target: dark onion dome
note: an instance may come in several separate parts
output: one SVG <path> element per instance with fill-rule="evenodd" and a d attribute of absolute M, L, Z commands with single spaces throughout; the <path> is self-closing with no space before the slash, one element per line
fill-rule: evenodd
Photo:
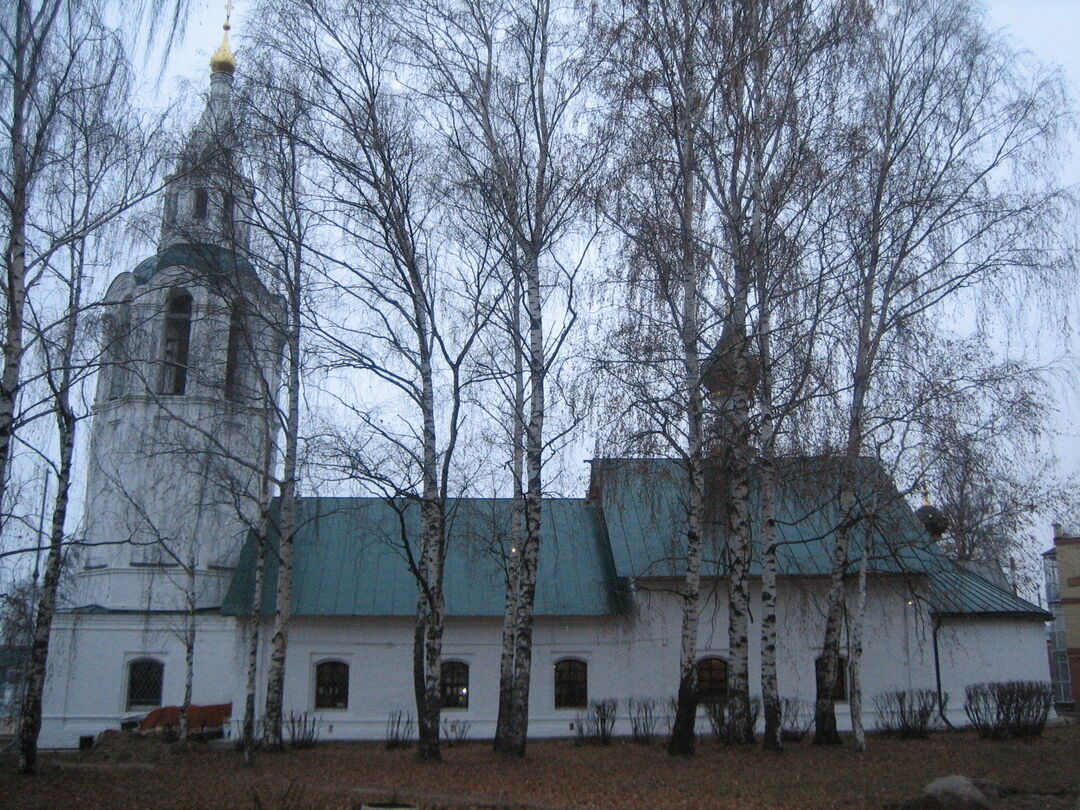
<path fill-rule="evenodd" d="M 730 317 L 726 321 L 717 345 L 702 365 L 701 382 L 708 395 L 713 398 L 722 398 L 729 395 L 734 385 L 736 375 L 734 366 L 735 352 L 740 342 L 745 345 L 746 363 L 743 382 L 749 388 L 755 387 L 760 379 L 761 369 L 760 359 L 749 344 L 745 335 L 737 333 Z"/>
<path fill-rule="evenodd" d="M 929 534 L 933 537 L 939 537 L 945 533 L 949 527 L 949 522 L 946 516 L 936 507 L 927 503 L 916 510 L 915 515 L 921 522 Z"/>

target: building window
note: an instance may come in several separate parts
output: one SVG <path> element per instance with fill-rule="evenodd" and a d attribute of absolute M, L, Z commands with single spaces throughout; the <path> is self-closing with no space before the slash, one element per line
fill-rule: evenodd
<path fill-rule="evenodd" d="M 555 708 L 584 708 L 587 704 L 587 664 L 584 660 L 567 658 L 557 662 L 554 667 L 554 698 Z"/>
<path fill-rule="evenodd" d="M 129 360 L 127 345 L 131 328 L 131 317 L 129 304 L 125 302 L 120 304 L 103 319 L 104 356 L 108 367 L 105 371 L 106 377 L 106 398 L 110 400 L 118 398 L 127 393 L 128 371 L 126 364 Z"/>
<path fill-rule="evenodd" d="M 136 709 L 153 708 L 161 705 L 164 664 L 154 659 L 138 659 L 129 663 L 128 670 L 127 709 Z"/>
<path fill-rule="evenodd" d="M 223 229 L 226 234 L 231 234 L 234 224 L 235 205 L 233 196 L 226 191 L 223 195 L 222 206 L 222 223 Z"/>
<path fill-rule="evenodd" d="M 467 709 L 469 704 L 469 666 L 463 662 L 455 661 L 442 662 L 440 673 L 441 687 L 441 707 L 445 709 Z"/>
<path fill-rule="evenodd" d="M 234 305 L 230 320 L 225 371 L 224 392 L 226 399 L 236 401 L 241 399 L 242 387 L 242 364 L 241 359 L 245 350 L 246 336 L 242 307 L 239 303 Z"/>
<path fill-rule="evenodd" d="M 1054 699 L 1056 703 L 1068 704 L 1073 702 L 1071 683 L 1071 676 L 1067 654 L 1063 652 L 1053 652 L 1051 656 L 1051 681 L 1054 694 Z"/>
<path fill-rule="evenodd" d="M 728 666 L 726 659 L 718 657 L 706 657 L 696 662 L 697 698 L 698 702 L 702 704 L 725 703 L 727 698 L 727 688 Z"/>
<path fill-rule="evenodd" d="M 178 291 L 173 293 L 169 298 L 166 307 L 164 337 L 164 370 L 161 390 L 161 394 L 180 395 L 185 393 L 188 364 L 192 310 L 192 298 L 190 294 Z"/>
<path fill-rule="evenodd" d="M 837 668 L 835 685 L 833 699 L 836 702 L 848 702 L 848 662 L 846 657 L 840 656 L 837 661 Z M 816 676 L 820 674 L 824 661 L 822 657 L 815 659 L 815 672 Z"/>
<path fill-rule="evenodd" d="M 345 663 L 340 661 L 325 661 L 315 666 L 315 699 L 314 703 L 316 709 L 344 709 L 348 707 L 349 666 Z"/>
<path fill-rule="evenodd" d="M 203 188 L 195 189 L 194 204 L 194 218 L 201 220 L 206 218 L 208 211 L 208 191 Z"/>

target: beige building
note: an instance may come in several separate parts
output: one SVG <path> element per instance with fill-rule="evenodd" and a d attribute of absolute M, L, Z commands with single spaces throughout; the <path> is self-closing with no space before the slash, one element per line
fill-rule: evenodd
<path fill-rule="evenodd" d="M 1060 524 L 1054 524 L 1054 548 L 1044 554 L 1048 604 L 1054 616 L 1050 639 L 1051 672 L 1058 702 L 1080 707 L 1080 535 L 1067 534 Z"/>

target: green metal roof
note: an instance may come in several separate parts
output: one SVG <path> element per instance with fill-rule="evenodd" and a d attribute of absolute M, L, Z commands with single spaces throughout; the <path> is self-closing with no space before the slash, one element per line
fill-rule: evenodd
<path fill-rule="evenodd" d="M 535 612 L 542 616 L 588 616 L 618 614 L 627 611 L 625 580 L 636 577 L 680 577 L 684 570 L 685 509 L 681 501 L 686 473 L 678 461 L 670 459 L 605 459 L 594 461 L 592 500 L 545 498 Z M 415 501 L 391 503 L 379 498 L 308 498 L 300 500 L 294 547 L 293 615 L 333 616 L 404 616 L 415 614 L 417 585 L 409 570 L 404 536 L 415 558 L 420 509 Z M 878 464 L 861 459 L 854 467 L 855 510 L 874 514 L 874 520 L 857 521 L 850 531 L 849 559 L 852 570 L 869 542 L 870 571 L 876 574 L 914 574 L 930 581 L 931 605 L 936 614 L 1043 617 L 1045 613 L 973 573 L 959 570 L 942 555 Z M 509 546 L 512 501 L 505 499 L 455 499 L 447 507 L 446 613 L 455 616 L 502 616 L 504 603 L 503 549 Z M 837 498 L 843 481 L 837 459 L 802 458 L 778 460 L 776 503 L 779 571 L 783 576 L 829 575 L 834 533 L 841 517 Z M 253 538 L 244 548 L 221 611 L 231 615 L 247 615 L 252 601 L 256 552 Z M 724 499 L 709 499 L 703 575 L 724 576 L 726 539 L 721 528 Z M 263 614 L 273 613 L 277 581 L 276 565 L 268 565 L 260 607 Z M 706 489 L 722 493 L 727 487 L 712 468 Z M 760 515 L 757 483 L 752 488 L 752 515 Z M 760 562 L 755 555 L 750 575 L 760 575 Z M 760 531 L 760 518 L 752 518 L 754 532 Z"/>
<path fill-rule="evenodd" d="M 675 459 L 604 459 L 593 461 L 593 491 L 602 500 L 604 517 L 619 577 L 681 577 L 685 570 L 683 549 L 687 530 L 685 498 L 686 469 Z M 775 506 L 778 568 L 781 575 L 829 575 L 835 528 L 840 524 L 841 465 L 837 459 L 799 458 L 776 460 Z M 874 514 L 874 520 L 855 523 L 849 534 L 849 566 L 856 566 L 865 544 L 870 541 L 869 570 L 874 573 L 928 573 L 940 568 L 937 551 L 914 514 L 876 462 L 860 458 L 854 474 L 855 510 Z M 726 499 L 708 497 L 709 492 L 726 492 L 727 487 L 714 466 L 706 471 L 706 527 L 703 574 L 723 576 L 726 572 Z M 751 526 L 756 538 L 761 529 L 759 481 L 751 477 Z M 751 576 L 760 575 L 760 543 L 754 540 Z"/>
<path fill-rule="evenodd" d="M 414 542 L 419 534 L 419 508 L 415 502 L 392 504 L 380 498 L 310 498 L 300 500 L 298 527 L 294 540 L 294 580 L 293 611 L 295 615 L 351 616 L 414 615 L 418 588 L 409 570 L 401 533 L 403 525 L 414 556 L 419 556 Z M 626 605 L 594 507 L 581 499 L 547 499 L 543 503 L 542 539 L 536 596 L 536 614 L 550 616 L 605 615 L 624 611 Z M 449 502 L 447 520 L 448 548 L 444 583 L 448 616 L 502 616 L 504 608 L 505 582 L 502 547 L 509 546 L 512 501 L 505 499 L 457 499 Z M 221 611 L 232 615 L 249 613 L 253 589 L 256 553 L 254 541 L 247 541 Z M 277 578 L 276 566 L 268 564 L 261 612 L 273 613 Z"/>
<path fill-rule="evenodd" d="M 973 615 L 1025 618 L 1041 621 L 1050 621 L 1053 617 L 1049 612 L 999 587 L 981 576 L 954 563 L 947 562 L 947 567 L 930 575 L 929 581 L 928 602 L 933 614 L 944 617 Z"/>
<path fill-rule="evenodd" d="M 168 267 L 179 266 L 190 268 L 212 279 L 218 275 L 230 276 L 240 272 L 255 274 L 254 267 L 246 258 L 225 247 L 206 243 L 177 243 L 139 263 L 133 271 L 134 280 L 138 284 L 145 284 L 158 272 Z"/>

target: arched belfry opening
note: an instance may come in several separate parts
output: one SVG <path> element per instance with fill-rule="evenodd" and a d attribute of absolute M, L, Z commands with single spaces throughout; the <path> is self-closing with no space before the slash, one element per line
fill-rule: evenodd
<path fill-rule="evenodd" d="M 163 345 L 163 366 L 162 381 L 160 393 L 168 395 L 185 395 L 187 385 L 193 300 L 191 294 L 184 290 L 172 290 L 167 299 L 165 309 Z"/>

